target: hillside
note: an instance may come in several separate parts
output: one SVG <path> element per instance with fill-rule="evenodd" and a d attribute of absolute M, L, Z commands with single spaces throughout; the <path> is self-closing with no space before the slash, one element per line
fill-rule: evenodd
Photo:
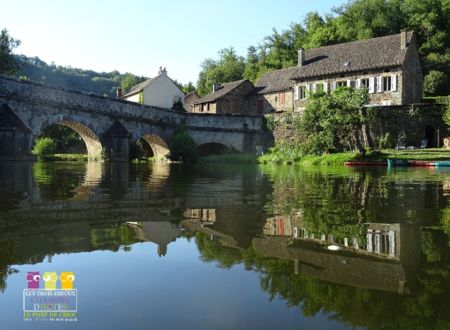
<path fill-rule="evenodd" d="M 98 72 L 76 68 L 60 66 L 53 63 L 48 64 L 37 57 L 29 57 L 22 55 L 16 55 L 21 64 L 21 69 L 14 75 L 20 78 L 43 82 L 61 87 L 87 91 L 102 95 L 114 97 L 117 89 L 120 85 L 125 90 L 147 78 L 134 75 L 130 73 L 121 74 L 119 71 L 105 72 Z"/>

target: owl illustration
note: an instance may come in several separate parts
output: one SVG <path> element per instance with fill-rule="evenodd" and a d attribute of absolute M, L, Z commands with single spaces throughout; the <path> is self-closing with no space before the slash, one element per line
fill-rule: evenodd
<path fill-rule="evenodd" d="M 73 272 L 61 272 L 60 276 L 61 284 L 61 289 L 66 290 L 74 289 L 73 288 L 73 283 L 75 279 L 75 276 Z"/>
<path fill-rule="evenodd" d="M 27 275 L 28 289 L 39 289 L 40 279 L 40 272 L 27 272 Z"/>
<path fill-rule="evenodd" d="M 42 277 L 44 281 L 45 287 L 45 289 L 50 290 L 55 290 L 56 288 L 56 283 L 58 279 L 58 274 L 57 276 L 56 272 L 44 272 L 43 277 Z"/>

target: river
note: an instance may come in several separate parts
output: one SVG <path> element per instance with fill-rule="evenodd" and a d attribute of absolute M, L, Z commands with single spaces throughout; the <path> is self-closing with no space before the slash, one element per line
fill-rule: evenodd
<path fill-rule="evenodd" d="M 405 329 L 450 329 L 450 170 L 390 168 L 354 169 L 341 167 L 307 168 L 287 166 L 142 164 L 84 162 L 2 162 L 0 169 L 0 329 L 47 329 L 55 328 L 86 329 Z M 77 297 L 66 304 L 42 304 L 29 294 L 61 290 L 64 286 Z"/>

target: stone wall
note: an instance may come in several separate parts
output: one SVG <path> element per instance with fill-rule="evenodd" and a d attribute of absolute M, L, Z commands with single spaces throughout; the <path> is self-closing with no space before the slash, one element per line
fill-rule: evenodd
<path fill-rule="evenodd" d="M 387 147 L 394 148 L 402 144 L 406 147 L 420 147 L 424 139 L 428 141 L 426 147 L 443 147 L 447 129 L 442 119 L 444 109 L 443 105 L 424 104 L 413 106 L 389 106 L 366 108 L 365 110 L 369 119 L 368 131 L 373 142 L 372 146 L 365 146 L 377 149 Z M 295 127 L 301 117 L 301 113 L 289 113 L 269 114 L 265 116 L 267 129 L 263 142 L 264 150 L 281 141 L 291 145 L 298 143 L 298 139 L 296 135 Z M 360 141 L 364 141 L 362 135 Z M 386 142 L 389 145 L 381 145 Z M 381 143 L 388 138 L 388 141 Z M 404 141 L 400 141 L 405 137 Z"/>
<path fill-rule="evenodd" d="M 402 104 L 421 103 L 423 96 L 423 76 L 418 55 L 416 48 L 416 42 L 413 40 L 407 49 L 405 56 L 405 60 L 403 66 L 403 73 L 402 80 L 403 78 L 402 99 Z"/>
<path fill-rule="evenodd" d="M 263 100 L 263 113 L 266 114 L 277 112 L 285 112 L 293 110 L 293 95 L 292 90 L 287 90 L 274 93 L 269 93 L 261 95 L 260 94 L 248 96 L 247 101 L 247 113 L 257 113 L 257 105 L 258 101 Z M 284 102 L 281 101 L 283 97 L 284 94 Z"/>
<path fill-rule="evenodd" d="M 245 81 L 224 96 L 217 100 L 217 105 L 216 114 L 247 114 L 256 113 L 256 111 L 252 111 L 246 107 L 246 95 L 252 91 L 254 87 L 251 82 Z"/>
<path fill-rule="evenodd" d="M 444 138 L 446 134 L 446 128 L 442 118 L 444 110 L 442 105 L 423 104 L 412 106 L 398 106 L 371 108 L 367 109 L 370 120 L 369 128 L 370 134 L 374 142 L 375 147 L 379 147 L 381 138 L 385 138 L 388 133 L 391 140 L 390 147 L 402 146 L 403 142 L 405 147 L 420 147 L 423 140 L 427 140 L 426 147 L 442 147 Z M 405 141 L 401 141 L 403 137 Z"/>

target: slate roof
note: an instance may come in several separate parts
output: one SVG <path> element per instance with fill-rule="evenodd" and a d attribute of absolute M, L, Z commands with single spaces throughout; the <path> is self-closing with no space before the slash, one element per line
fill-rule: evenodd
<path fill-rule="evenodd" d="M 291 86 L 290 81 L 292 75 L 298 67 L 290 67 L 292 68 L 287 68 L 269 72 L 261 76 L 259 80 L 255 83 L 255 88 L 252 94 L 262 94 L 280 91 L 289 89 Z"/>
<path fill-rule="evenodd" d="M 226 95 L 233 90 L 245 82 L 249 80 L 246 79 L 241 79 L 243 80 L 234 81 L 229 83 L 225 83 L 220 86 L 222 86 L 220 89 L 205 96 L 193 104 L 199 104 L 203 103 L 212 102 Z"/>
<path fill-rule="evenodd" d="M 156 77 L 148 79 L 132 87 L 122 98 L 142 91 L 143 90 L 155 81 L 159 76 L 156 76 Z"/>
<path fill-rule="evenodd" d="M 290 89 L 290 80 L 297 80 L 306 79 L 323 76 L 329 76 L 367 70 L 401 66 L 404 60 L 406 52 L 400 48 L 401 40 L 400 42 L 401 34 L 397 34 L 388 36 L 327 46 L 306 50 L 305 57 L 305 64 L 301 67 L 297 66 L 285 69 L 270 72 L 263 75 L 255 85 L 257 88 L 256 93 L 261 94 L 285 90 Z M 407 45 L 410 43 L 413 36 L 413 32 L 407 32 Z"/>

